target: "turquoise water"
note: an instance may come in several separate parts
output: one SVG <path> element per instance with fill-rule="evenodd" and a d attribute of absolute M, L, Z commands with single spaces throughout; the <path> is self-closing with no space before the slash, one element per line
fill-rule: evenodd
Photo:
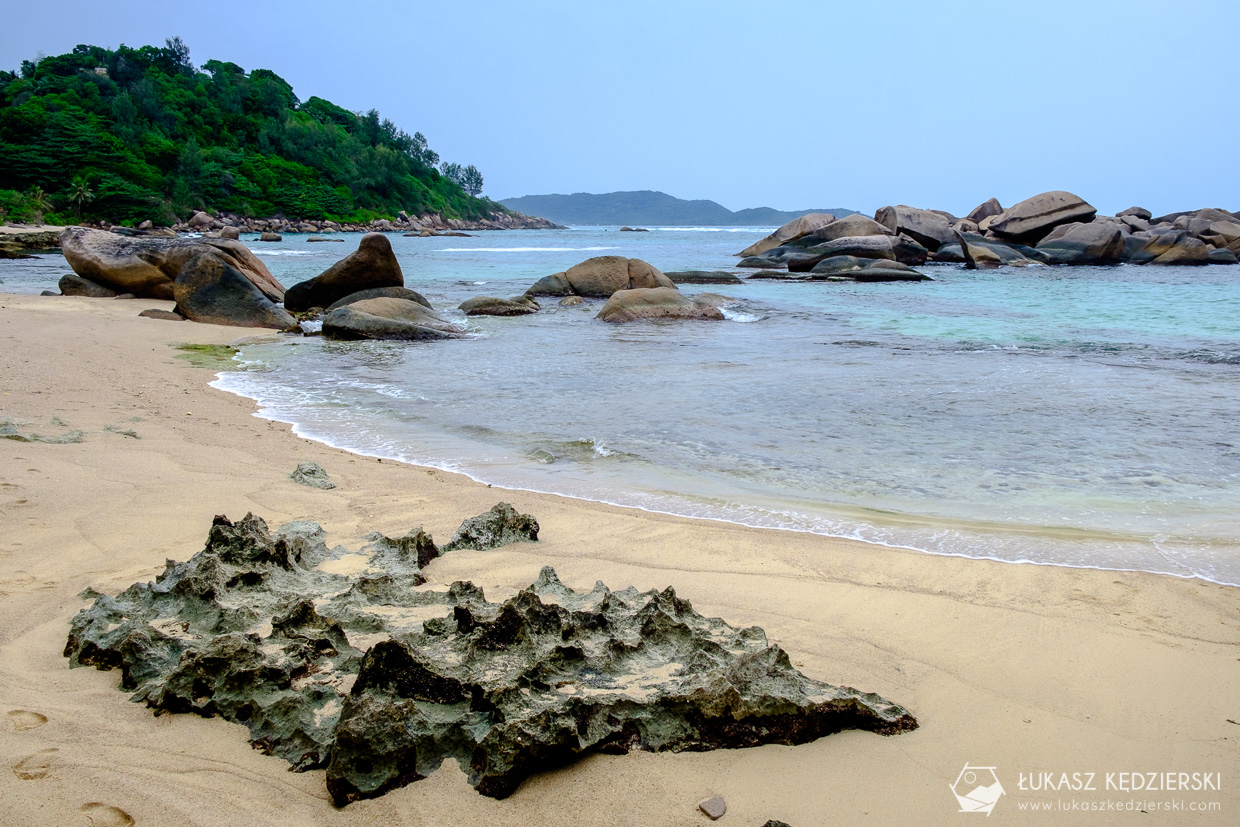
<path fill-rule="evenodd" d="M 1240 266 L 1004 269 L 977 273 L 952 265 L 928 265 L 935 282 L 899 284 L 773 283 L 683 289 L 720 291 L 736 299 L 723 323 L 648 323 L 614 326 L 593 320 L 599 304 L 562 309 L 549 299 L 534 317 L 466 319 L 452 308 L 473 294 L 510 295 L 589 256 L 612 253 L 644 258 L 662 269 L 732 269 L 736 253 L 770 228 L 619 233 L 613 227 L 483 234 L 476 238 L 392 239 L 409 284 L 476 335 L 454 342 L 346 344 L 292 337 L 244 348 L 242 358 L 258 370 L 221 375 L 216 386 L 256 399 L 263 416 L 292 423 L 305 436 L 357 451 L 460 471 L 486 482 L 705 518 L 851 537 L 932 552 L 1013 561 L 1153 571 L 1240 585 Z M 288 236 L 283 244 L 251 244 L 286 285 L 317 274 L 356 246 L 356 235 L 339 244 L 306 244 L 304 236 Z M 31 289 L 60 263 L 0 270 L 1 289 Z"/>

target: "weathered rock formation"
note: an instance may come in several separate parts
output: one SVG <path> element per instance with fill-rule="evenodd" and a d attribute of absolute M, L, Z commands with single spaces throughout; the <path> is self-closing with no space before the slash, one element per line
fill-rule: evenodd
<path fill-rule="evenodd" d="M 295 772 L 326 767 L 326 787 L 337 805 L 376 796 L 426 777 L 449 758 L 457 761 L 479 793 L 499 798 L 510 795 L 527 776 L 595 752 L 674 751 L 804 743 L 847 728 L 892 735 L 918 726 L 908 711 L 873 695 L 808 679 L 757 627 L 738 629 L 719 619 L 703 617 L 673 591 L 611 591 L 600 582 L 590 592 L 575 592 L 546 567 L 533 584 L 502 603 L 489 603 L 480 588 L 460 581 L 445 589 L 417 589 L 438 549 L 420 528 L 396 540 L 373 534 L 362 573 L 351 578 L 324 564 L 349 552 L 326 547 L 322 528 L 312 523 L 290 523 L 272 534 L 260 518 L 249 516 L 236 523 L 217 516 L 203 550 L 184 563 L 171 562 L 154 582 L 136 584 L 114 597 L 100 595 L 73 619 L 64 653 L 72 665 L 121 670 L 121 687 L 157 710 L 217 715 L 247 727 L 254 747 L 288 761 Z"/>
<path fill-rule="evenodd" d="M 294 285 L 287 290 L 284 296 L 285 307 L 291 312 L 300 313 L 315 307 L 327 307 L 337 301 L 359 291 L 377 288 L 404 286 L 404 276 L 388 238 L 380 233 L 370 233 L 363 236 L 356 251 L 342 259 L 318 276 Z"/>
<path fill-rule="evenodd" d="M 1004 211 L 998 199 L 992 198 L 987 201 L 974 208 L 965 218 L 975 223 L 979 223 L 985 219 L 994 217 L 999 215 Z"/>
<path fill-rule="evenodd" d="M 1039 241 L 1058 225 L 1076 222 L 1091 222 L 1098 210 L 1074 194 L 1063 191 L 1050 191 L 1022 201 L 990 220 L 989 229 L 1000 236 L 1008 239 L 1027 243 Z"/>
<path fill-rule="evenodd" d="M 604 322 L 617 323 L 655 319 L 694 319 L 716 321 L 725 319 L 720 306 L 728 301 L 725 297 L 707 293 L 690 298 L 674 288 L 641 288 L 618 291 L 611 295 L 596 317 Z"/>
<path fill-rule="evenodd" d="M 957 231 L 956 235 L 960 243 L 963 255 L 968 269 L 993 269 L 1004 265 L 1021 266 L 1043 263 L 1040 258 L 1032 258 L 1025 255 L 1022 251 L 1001 242 L 993 241 L 975 233 Z M 1029 248 L 1021 248 L 1032 253 Z"/>
<path fill-rule="evenodd" d="M 284 289 L 257 257 L 240 241 L 217 238 L 173 238 L 127 237 L 104 231 L 75 226 L 66 228 L 60 235 L 61 249 L 77 276 L 121 294 L 127 293 L 146 298 L 172 299 L 174 282 L 184 266 L 201 253 L 212 253 L 246 278 L 269 300 L 279 303 L 284 297 Z"/>
<path fill-rule="evenodd" d="M 875 215 L 875 220 L 886 227 L 894 233 L 903 235 L 915 241 L 930 251 L 935 251 L 941 246 L 955 241 L 952 222 L 938 212 L 900 205 L 880 208 Z"/>
<path fill-rule="evenodd" d="M 532 515 L 519 513 L 510 503 L 500 502 L 489 511 L 464 521 L 441 551 L 447 552 L 459 549 L 488 550 L 498 548 L 516 542 L 537 542 L 540 526 Z"/>
<path fill-rule="evenodd" d="M 620 256 L 600 256 L 591 258 L 565 271 L 542 278 L 527 290 L 527 295 L 559 297 L 573 295 L 591 298 L 607 298 L 619 290 L 665 287 L 675 289 L 675 285 L 661 271 L 641 259 L 630 259 Z"/>
<path fill-rule="evenodd" d="M 1091 223 L 1060 224 L 1036 245 L 1036 249 L 1047 255 L 1051 264 L 1091 265 L 1112 264 L 1122 260 L 1125 249 L 1124 234 L 1121 228 L 1122 222 L 1111 222 L 1095 221 Z"/>
<path fill-rule="evenodd" d="M 467 332 L 418 302 L 400 298 L 374 298 L 347 304 L 327 313 L 323 320 L 322 335 L 327 338 L 345 340 L 372 339 L 409 341 L 460 338 Z"/>

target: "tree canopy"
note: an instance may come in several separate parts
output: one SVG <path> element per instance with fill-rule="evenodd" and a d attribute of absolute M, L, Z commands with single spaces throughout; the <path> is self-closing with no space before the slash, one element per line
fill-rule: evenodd
<path fill-rule="evenodd" d="M 459 180 L 438 172 L 439 157 L 421 133 L 410 135 L 374 110 L 357 114 L 316 96 L 301 102 L 290 84 L 269 68 L 246 71 L 235 63 L 209 59 L 198 69 L 190 62 L 190 50 L 178 36 L 161 47 L 117 48 L 78 45 L 71 53 L 23 62 L 19 72 L 0 72 L 0 208 L 14 221 L 53 209 L 59 214 L 130 223 L 148 218 L 169 223 L 199 208 L 257 217 L 280 215 L 293 219 L 324 219 L 357 222 L 406 213 L 442 212 L 447 217 L 474 219 L 506 208 L 479 197 L 482 180 L 478 173 Z"/>

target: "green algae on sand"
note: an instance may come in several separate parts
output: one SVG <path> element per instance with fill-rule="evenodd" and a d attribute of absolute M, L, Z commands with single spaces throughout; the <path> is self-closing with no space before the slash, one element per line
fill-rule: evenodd
<path fill-rule="evenodd" d="M 235 370 L 244 369 L 233 359 L 240 350 L 230 345 L 178 343 L 171 346 L 181 351 L 175 358 L 183 360 L 195 367 L 217 370 Z"/>

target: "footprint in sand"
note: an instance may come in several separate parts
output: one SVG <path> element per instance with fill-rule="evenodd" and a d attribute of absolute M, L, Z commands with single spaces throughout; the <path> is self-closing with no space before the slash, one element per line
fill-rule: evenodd
<path fill-rule="evenodd" d="M 134 818 L 124 811 L 116 807 L 96 802 L 89 802 L 80 808 L 87 816 L 92 827 L 128 827 L 135 824 Z"/>
<path fill-rule="evenodd" d="M 45 777 L 50 773 L 52 755 L 59 750 L 55 748 L 50 748 L 36 753 L 18 762 L 12 768 L 15 775 L 21 780 L 37 780 Z"/>
<path fill-rule="evenodd" d="M 13 724 L 16 731 L 20 732 L 35 729 L 44 725 L 48 722 L 47 717 L 39 713 L 27 710 L 12 710 L 7 713 L 8 718 Z"/>

